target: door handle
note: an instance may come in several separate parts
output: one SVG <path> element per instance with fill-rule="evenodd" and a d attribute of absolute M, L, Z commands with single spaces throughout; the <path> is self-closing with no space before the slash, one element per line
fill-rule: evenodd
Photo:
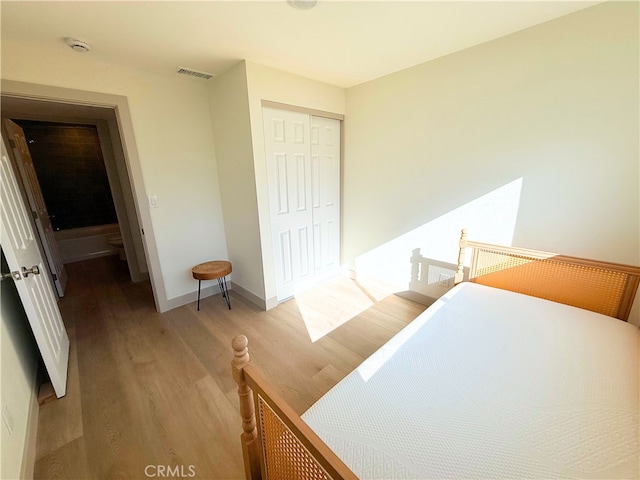
<path fill-rule="evenodd" d="M 36 275 L 40 274 L 39 266 L 35 265 L 29 269 L 23 266 L 22 269 L 22 273 L 25 278 L 26 278 L 31 274 Z"/>

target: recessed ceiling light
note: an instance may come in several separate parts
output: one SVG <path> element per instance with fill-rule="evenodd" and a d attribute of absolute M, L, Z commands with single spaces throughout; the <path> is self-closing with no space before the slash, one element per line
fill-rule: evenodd
<path fill-rule="evenodd" d="M 307 10 L 312 8 L 316 5 L 317 1 L 318 0 L 287 0 L 288 4 L 294 8 L 302 10 Z"/>
<path fill-rule="evenodd" d="M 74 51 L 82 53 L 88 52 L 92 49 L 91 48 L 89 44 L 80 40 L 72 38 L 73 37 L 66 37 L 66 42 Z"/>

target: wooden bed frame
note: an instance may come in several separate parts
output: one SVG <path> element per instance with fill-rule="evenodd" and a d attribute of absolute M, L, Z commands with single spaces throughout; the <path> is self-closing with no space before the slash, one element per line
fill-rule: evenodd
<path fill-rule="evenodd" d="M 526 294 L 594 311 L 627 321 L 640 280 L 640 267 L 584 259 L 531 250 L 487 244 L 468 240 L 466 228 L 461 234 L 455 284 L 463 281 L 466 275 L 469 281 Z M 232 364 L 233 377 L 238 386 L 243 431 L 241 437 L 246 478 L 250 480 L 295 480 L 358 479 L 354 474 L 269 384 L 249 358 L 247 337 L 240 335 L 231 340 L 234 353 Z M 471 265 L 465 276 L 465 250 L 472 248 Z"/>
<path fill-rule="evenodd" d="M 495 245 L 467 240 L 467 230 L 463 228 L 459 244 L 459 252 L 455 283 L 460 283 L 464 278 L 464 268 L 465 252 L 468 247 L 472 249 L 471 263 L 468 276 L 468 281 L 525 294 L 585 309 L 627 321 L 629 316 L 640 280 L 640 267 L 560 255 L 547 252 Z"/>

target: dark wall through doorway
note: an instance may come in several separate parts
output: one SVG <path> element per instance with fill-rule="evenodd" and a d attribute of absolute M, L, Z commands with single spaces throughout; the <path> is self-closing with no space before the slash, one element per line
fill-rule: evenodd
<path fill-rule="evenodd" d="M 54 230 L 62 230 L 118 223 L 101 149 L 97 128 L 91 125 L 23 120 L 15 120 L 24 130 L 40 186 Z"/>

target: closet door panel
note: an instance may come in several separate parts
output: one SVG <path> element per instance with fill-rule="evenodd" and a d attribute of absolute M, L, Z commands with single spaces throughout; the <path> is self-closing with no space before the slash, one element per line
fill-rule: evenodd
<path fill-rule="evenodd" d="M 335 269 L 339 266 L 340 256 L 340 121 L 333 119 L 312 116 L 311 121 L 311 132 L 312 196 L 314 229 L 315 269 L 316 273 L 324 272 L 331 269 Z"/>
<path fill-rule="evenodd" d="M 276 294 L 279 302 L 293 295 L 295 285 L 310 278 L 314 271 L 313 236 L 311 232 L 313 221 L 311 204 L 310 120 L 307 114 L 264 108 L 263 113 L 271 222 L 274 262 L 276 277 Z"/>
<path fill-rule="evenodd" d="M 272 236 L 277 300 L 281 301 L 293 296 L 298 288 L 305 288 L 338 271 L 340 254 L 340 121 L 301 113 L 270 108 L 263 108 L 263 114 Z"/>

